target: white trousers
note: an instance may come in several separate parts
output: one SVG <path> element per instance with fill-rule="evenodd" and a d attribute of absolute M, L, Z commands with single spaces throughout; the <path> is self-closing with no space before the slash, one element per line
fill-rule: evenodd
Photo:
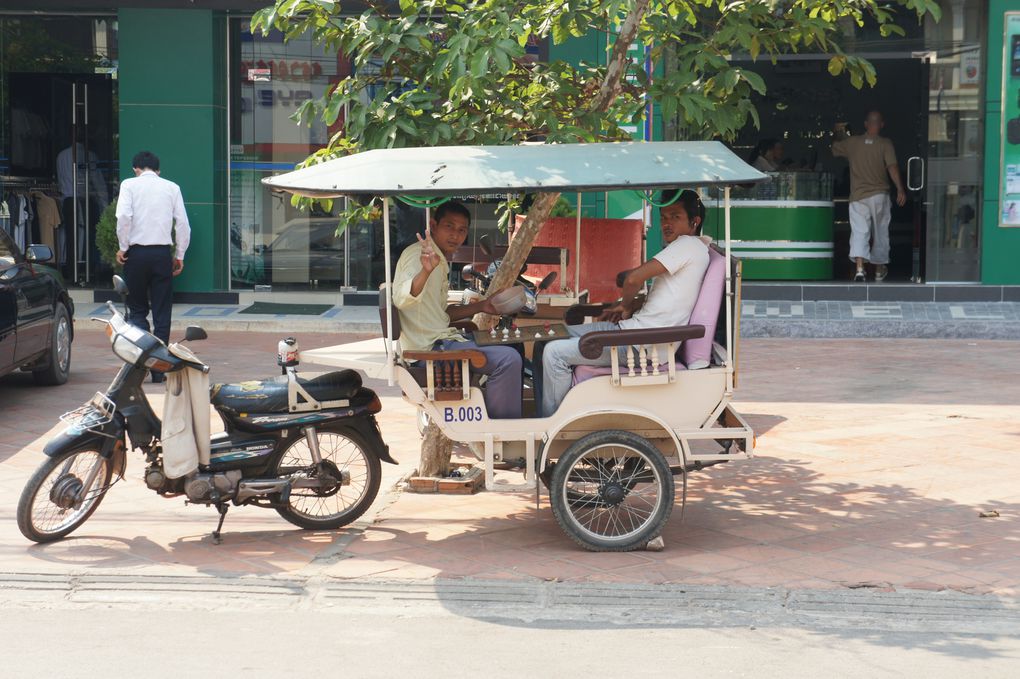
<path fill-rule="evenodd" d="M 873 264 L 886 265 L 889 261 L 889 226 L 891 219 L 891 199 L 889 193 L 882 193 L 849 203 L 849 218 L 851 229 L 849 259 L 854 260 L 861 258 Z"/>

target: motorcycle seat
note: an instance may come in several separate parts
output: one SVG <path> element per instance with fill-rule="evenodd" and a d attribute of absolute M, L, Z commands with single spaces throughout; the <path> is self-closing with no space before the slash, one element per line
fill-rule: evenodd
<path fill-rule="evenodd" d="M 210 402 L 216 408 L 238 413 L 245 412 L 268 413 L 289 412 L 287 377 L 282 375 L 274 378 L 229 384 L 214 384 L 211 388 Z M 346 369 L 323 374 L 311 379 L 297 378 L 298 383 L 314 398 L 319 402 L 352 399 L 363 384 L 360 374 L 352 370 Z"/>

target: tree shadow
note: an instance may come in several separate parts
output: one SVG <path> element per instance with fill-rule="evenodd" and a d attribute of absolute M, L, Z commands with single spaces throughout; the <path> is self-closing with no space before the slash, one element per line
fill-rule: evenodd
<path fill-rule="evenodd" d="M 474 582 L 550 582 L 552 587 L 619 587 L 623 596 L 627 585 L 748 591 L 841 593 L 849 597 L 871 597 L 901 611 L 904 622 L 917 622 L 903 598 L 924 597 L 925 606 L 937 605 L 937 593 L 982 602 L 1001 600 L 978 595 L 1012 596 L 1020 590 L 1020 503 L 1000 498 L 981 503 L 981 510 L 999 512 L 997 518 L 981 518 L 977 507 L 921 492 L 905 483 L 883 482 L 881 474 L 860 471 L 858 480 L 820 474 L 807 459 L 784 459 L 763 455 L 746 464 L 726 464 L 691 475 L 685 518 L 680 521 L 679 502 L 663 533 L 666 547 L 663 552 L 595 553 L 584 551 L 565 536 L 553 518 L 545 492 L 538 512 L 531 494 L 496 497 L 494 492 L 471 497 L 417 496 L 405 494 L 345 552 L 349 558 L 331 572 L 340 578 L 356 577 L 433 579 L 438 600 L 458 615 L 476 615 L 459 599 L 444 600 L 442 583 L 459 579 Z M 818 634 L 865 638 L 871 643 L 914 648 L 919 643 L 935 653 L 976 656 L 990 652 L 957 628 L 922 642 L 910 635 L 890 633 L 886 624 L 898 620 L 895 610 L 881 621 L 862 619 L 860 625 L 835 625 Z M 638 611 L 630 623 L 619 623 L 641 625 Z"/>

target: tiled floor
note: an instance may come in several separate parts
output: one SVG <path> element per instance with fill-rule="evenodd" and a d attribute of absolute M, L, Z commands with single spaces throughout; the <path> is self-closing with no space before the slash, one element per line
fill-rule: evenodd
<path fill-rule="evenodd" d="M 0 572 L 107 572 L 226 575 L 294 573 L 407 580 L 462 577 L 827 588 L 854 587 L 945 589 L 1020 595 L 1020 398 L 1016 342 L 901 340 L 744 340 L 737 407 L 756 428 L 758 457 L 693 474 L 684 519 L 678 505 L 665 531 L 665 551 L 602 555 L 583 552 L 562 534 L 544 496 L 537 511 L 532 494 L 483 493 L 472 497 L 394 494 L 379 499 L 377 520 L 360 532 L 308 532 L 296 530 L 273 513 L 253 508 L 234 509 L 228 517 L 224 544 L 215 547 L 207 536 L 216 523 L 213 510 L 159 498 L 143 487 L 140 460 L 132 457 L 127 480 L 114 488 L 96 515 L 71 538 L 49 546 L 32 546 L 21 537 L 13 520 L 16 498 L 55 428 L 56 415 L 88 397 L 112 376 L 116 363 L 99 331 L 82 328 L 75 344 L 75 373 L 65 387 L 41 389 L 21 375 L 0 379 L 0 399 L 6 416 L 0 424 L 0 489 L 9 499 L 0 506 Z M 217 333 L 195 350 L 214 366 L 214 380 L 232 380 L 274 373 L 275 333 Z M 385 466 L 387 487 L 415 465 L 418 446 L 412 411 L 392 388 L 376 383 L 385 400 L 380 424 L 400 467 Z M 300 335 L 302 347 L 342 341 L 339 335 Z M 1000 516 L 980 519 L 979 512 L 992 510 Z"/>

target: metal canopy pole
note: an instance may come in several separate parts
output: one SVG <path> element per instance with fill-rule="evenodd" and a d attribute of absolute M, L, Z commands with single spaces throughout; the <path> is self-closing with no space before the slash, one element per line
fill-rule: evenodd
<path fill-rule="evenodd" d="M 576 209 L 575 247 L 575 260 L 574 264 L 575 268 L 574 283 L 575 298 L 579 298 L 580 292 L 580 265 L 581 261 L 580 257 L 581 241 L 581 193 L 577 192 Z"/>
<path fill-rule="evenodd" d="M 733 296 L 731 274 L 731 225 L 730 202 L 730 186 L 725 186 L 724 191 L 724 221 L 725 243 L 725 299 L 726 321 L 726 341 L 725 354 L 726 376 L 726 392 L 728 396 L 733 390 L 733 378 L 732 349 L 735 339 L 733 335 Z"/>
<path fill-rule="evenodd" d="M 387 355 L 387 378 L 389 387 L 394 385 L 393 372 L 393 361 L 394 357 L 393 338 L 392 279 L 391 281 L 390 258 L 391 251 L 390 236 L 389 209 L 389 200 L 387 196 L 383 196 L 384 246 L 384 262 L 386 290 L 386 335 L 385 339 Z"/>

